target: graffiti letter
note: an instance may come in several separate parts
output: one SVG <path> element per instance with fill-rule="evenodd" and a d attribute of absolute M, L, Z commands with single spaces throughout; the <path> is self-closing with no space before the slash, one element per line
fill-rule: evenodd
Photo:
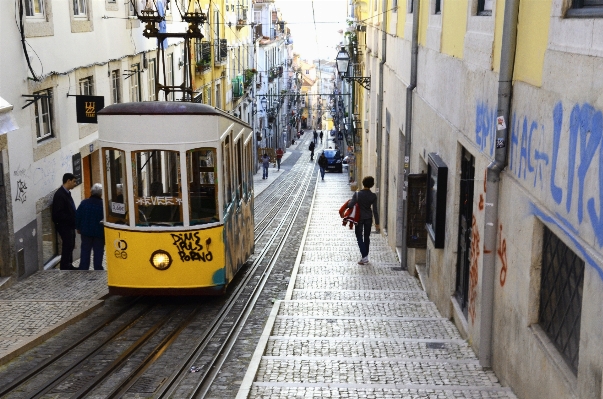
<path fill-rule="evenodd" d="M 587 172 L 598 148 L 603 134 L 603 115 L 600 111 L 595 113 L 593 106 L 585 104 L 580 111 L 579 133 L 580 137 L 580 164 L 578 168 L 579 189 L 578 193 L 579 197 L 578 202 L 578 218 L 580 224 L 583 220 L 584 184 Z M 575 123 L 572 117 L 571 124 Z M 570 124 L 570 132 L 572 127 Z"/>
<path fill-rule="evenodd" d="M 553 112 L 554 128 L 552 161 L 551 178 L 550 184 L 551 194 L 554 200 L 558 204 L 560 204 L 562 199 L 562 189 L 555 184 L 555 176 L 557 163 L 557 159 L 559 151 L 559 146 L 561 135 L 562 124 L 563 118 L 563 108 L 561 102 L 556 104 Z"/>

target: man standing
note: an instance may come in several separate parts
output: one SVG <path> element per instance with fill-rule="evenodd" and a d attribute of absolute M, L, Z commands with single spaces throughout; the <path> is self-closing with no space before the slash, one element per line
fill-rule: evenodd
<path fill-rule="evenodd" d="M 284 152 L 282 149 L 282 148 L 279 147 L 276 151 L 276 157 L 277 167 L 278 167 L 277 171 L 280 171 L 281 160 L 283 156 Z"/>
<path fill-rule="evenodd" d="M 72 264 L 73 260 L 73 252 L 75 245 L 76 209 L 70 192 L 77 184 L 75 176 L 71 173 L 64 173 L 62 180 L 63 184 L 54 194 L 52 206 L 52 219 L 55 225 L 56 230 L 60 236 L 62 241 L 62 247 L 60 265 L 60 270 L 75 270 Z"/>
<path fill-rule="evenodd" d="M 267 179 L 268 177 L 268 170 L 270 162 L 270 158 L 265 152 L 262 158 L 263 174 L 263 179 Z"/>
<path fill-rule="evenodd" d="M 324 179 L 325 171 L 328 165 L 328 161 L 323 151 L 320 156 L 318 160 L 318 164 L 320 168 L 320 172 L 322 180 L 324 181 Z"/>
<path fill-rule="evenodd" d="M 91 189 L 91 194 L 90 198 L 83 200 L 77 209 L 76 214 L 76 225 L 77 231 L 81 236 L 82 242 L 80 264 L 79 270 L 88 270 L 90 265 L 90 256 L 92 251 L 94 251 L 94 270 L 103 270 L 102 264 L 104 249 L 104 231 L 102 223 L 103 218 L 102 185 L 96 182 Z"/>
<path fill-rule="evenodd" d="M 317 144 L 318 134 L 316 130 L 314 130 L 313 133 L 313 143 L 316 144 Z"/>

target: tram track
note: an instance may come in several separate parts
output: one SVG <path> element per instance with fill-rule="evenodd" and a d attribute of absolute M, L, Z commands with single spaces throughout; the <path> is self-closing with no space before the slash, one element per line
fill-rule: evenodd
<path fill-rule="evenodd" d="M 126 396 L 138 382 L 144 379 L 147 372 L 162 355 L 167 353 L 174 342 L 180 338 L 203 308 L 197 305 L 183 314 L 172 314 L 175 308 L 154 303 L 148 304 L 136 314 L 125 317 L 128 312 L 132 313 L 140 298 L 110 319 L 93 329 L 74 343 L 18 377 L 0 391 L 0 397 L 13 397 L 10 393 L 20 393 L 14 397 L 26 397 L 39 398 L 58 395 L 62 397 L 82 398 L 92 394 L 98 397 L 118 398 Z M 184 359 L 170 376 L 162 381 L 152 395 L 157 398 L 176 397 L 204 397 L 237 338 L 266 283 L 285 243 L 313 180 L 314 164 L 299 163 L 290 171 L 288 177 L 275 186 L 273 191 L 283 195 L 269 207 L 263 207 L 261 220 L 264 224 L 256 234 L 256 248 L 261 248 L 250 266 L 241 273 L 240 280 L 228 295 L 228 300 L 215 315 Z M 116 356 L 107 358 L 106 352 L 102 358 L 102 367 L 98 366 L 98 356 L 121 340 L 129 344 Z M 190 367 L 199 367 L 192 390 L 182 396 L 181 383 L 192 375 Z M 135 358 L 139 360 L 126 371 L 127 363 Z M 112 381 L 117 370 L 120 375 L 119 382 Z M 86 350 L 80 347 L 93 345 Z M 111 334 L 105 329 L 113 329 Z"/>

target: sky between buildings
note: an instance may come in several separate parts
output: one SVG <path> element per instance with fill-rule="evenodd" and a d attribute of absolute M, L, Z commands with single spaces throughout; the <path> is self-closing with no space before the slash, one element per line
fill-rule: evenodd
<path fill-rule="evenodd" d="M 343 33 L 337 32 L 346 30 L 346 22 L 347 2 L 343 0 L 276 0 L 276 5 L 281 11 L 284 19 L 287 23 L 292 35 L 294 52 L 300 54 L 302 58 L 310 62 L 315 59 L 320 58 L 334 61 L 337 53 L 336 45 L 343 40 Z"/>

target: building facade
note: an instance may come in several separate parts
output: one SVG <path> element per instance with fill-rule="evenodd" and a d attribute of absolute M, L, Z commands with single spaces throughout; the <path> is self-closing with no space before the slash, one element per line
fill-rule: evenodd
<path fill-rule="evenodd" d="M 397 248 L 403 265 L 418 276 L 444 316 L 452 318 L 478 355 L 482 365 L 493 367 L 503 383 L 512 387 L 518 398 L 602 398 L 603 370 L 603 231 L 600 226 L 603 185 L 602 154 L 603 104 L 600 85 L 603 80 L 603 1 L 515 0 L 502 1 L 374 0 L 350 8 L 350 30 L 359 42 L 366 42 L 366 50 L 358 58 L 360 76 L 371 77 L 371 91 L 362 89 L 364 100 L 358 100 L 361 145 L 354 153 L 362 159 L 358 179 L 368 175 L 376 176 L 383 231 L 390 245 Z"/>

